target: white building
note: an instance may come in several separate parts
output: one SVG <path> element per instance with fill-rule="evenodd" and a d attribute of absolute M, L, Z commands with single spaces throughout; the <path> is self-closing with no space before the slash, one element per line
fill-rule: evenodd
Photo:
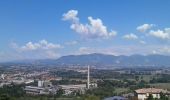
<path fill-rule="evenodd" d="M 90 68 L 88 65 L 87 76 L 87 84 L 83 84 L 71 85 L 59 85 L 58 88 L 62 88 L 60 89 L 64 90 L 64 95 L 76 94 L 77 93 L 84 94 L 87 89 L 96 88 L 97 86 L 97 84 L 95 83 L 91 83 L 90 80 Z M 51 88 L 49 87 L 53 87 L 51 83 L 52 82 L 46 81 L 38 81 L 38 87 L 26 86 L 25 90 L 27 94 L 50 94 L 48 93 L 52 92 Z M 54 89 L 53 89 L 54 92 L 56 90 Z"/>
<path fill-rule="evenodd" d="M 97 88 L 97 86 L 98 88 L 97 83 L 90 83 L 89 86 L 89 88 Z"/>
<path fill-rule="evenodd" d="M 146 100 L 151 93 L 153 97 L 154 98 L 158 98 L 159 100 L 160 96 L 160 93 L 168 94 L 168 91 L 166 90 L 154 88 L 145 88 L 141 89 L 135 90 L 135 95 L 138 99 L 139 100 Z"/>
<path fill-rule="evenodd" d="M 1 84 L 0 82 L 0 87 L 3 87 L 5 85 L 10 85 L 12 83 L 6 82 L 2 82 Z"/>
<path fill-rule="evenodd" d="M 87 84 L 83 84 L 73 85 L 59 85 L 59 87 L 60 87 L 64 90 L 65 94 L 63 95 L 69 95 L 75 92 L 77 92 L 81 94 L 84 94 L 87 89 L 96 88 L 97 86 L 97 84 L 95 83 L 91 83 L 90 80 L 90 68 L 88 65 L 87 74 Z"/>
<path fill-rule="evenodd" d="M 43 87 L 43 85 L 44 81 L 40 81 L 39 79 L 38 83 L 38 87 Z"/>
<path fill-rule="evenodd" d="M 5 79 L 5 75 L 3 74 L 1 74 L 1 79 L 4 80 Z"/>
<path fill-rule="evenodd" d="M 52 94 L 56 94 L 57 90 L 58 92 L 58 87 L 56 87 L 52 86 L 50 82 L 46 81 L 38 81 L 38 87 L 36 86 L 26 86 L 25 89 L 24 89 L 27 94 L 37 95 L 46 94 L 44 95 Z"/>
<path fill-rule="evenodd" d="M 77 92 L 81 93 L 79 94 L 84 94 L 86 89 L 87 89 L 87 88 L 86 84 L 80 84 L 78 85 L 59 85 L 59 87 L 61 87 L 64 91 L 65 92 L 64 95 L 69 95 L 76 91 Z"/>
<path fill-rule="evenodd" d="M 26 86 L 25 89 L 26 93 L 29 94 L 35 95 L 44 94 L 49 94 L 49 91 L 44 92 L 45 89 L 40 87 L 28 86 Z"/>

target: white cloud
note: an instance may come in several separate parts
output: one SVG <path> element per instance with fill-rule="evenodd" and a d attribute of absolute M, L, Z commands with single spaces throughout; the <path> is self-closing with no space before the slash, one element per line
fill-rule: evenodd
<path fill-rule="evenodd" d="M 146 42 L 142 40 L 140 41 L 139 42 L 139 43 L 144 44 L 146 44 Z"/>
<path fill-rule="evenodd" d="M 132 33 L 128 34 L 127 34 L 122 37 L 125 39 L 130 40 L 134 40 L 138 39 L 138 36 Z"/>
<path fill-rule="evenodd" d="M 170 33 L 170 28 L 165 28 L 165 32 L 168 33 Z"/>
<path fill-rule="evenodd" d="M 145 55 L 154 54 L 169 55 L 170 55 L 170 46 L 166 45 L 142 45 L 144 46 L 138 45 L 139 46 L 135 45 L 117 45 L 119 46 L 110 47 L 102 48 L 86 47 L 80 47 L 79 50 L 74 53 L 75 54 L 84 54 L 99 53 L 107 54 L 118 55 L 127 55 L 140 54 Z"/>
<path fill-rule="evenodd" d="M 46 52 L 45 56 L 46 54 L 46 58 L 56 58 L 60 56 L 57 52 L 53 51 L 46 51 L 45 54 Z"/>
<path fill-rule="evenodd" d="M 68 12 L 63 14 L 63 20 L 70 20 L 74 22 L 78 22 L 79 20 L 78 16 L 77 18 L 78 11 L 76 10 L 72 10 L 68 11 Z"/>
<path fill-rule="evenodd" d="M 154 51 L 153 49 L 152 54 L 158 54 L 158 53 L 155 49 Z"/>
<path fill-rule="evenodd" d="M 77 18 L 78 12 L 77 10 L 71 10 L 67 12 L 68 13 L 63 14 L 63 18 L 64 20 L 68 20 L 72 21 L 72 23 L 70 27 L 73 30 L 83 36 L 89 38 L 103 38 L 114 37 L 117 33 L 116 31 L 112 30 L 109 32 L 108 33 L 107 27 L 103 24 L 102 20 L 98 18 L 96 19 L 95 19 L 92 17 L 91 16 L 89 17 L 88 18 L 89 23 L 88 24 L 84 24 L 80 23 L 78 16 Z"/>
<path fill-rule="evenodd" d="M 141 32 L 145 32 L 150 29 L 155 25 L 153 24 L 144 24 L 142 25 L 137 27 L 136 29 Z"/>
<path fill-rule="evenodd" d="M 71 42 L 67 42 L 64 44 L 69 45 L 75 45 L 79 43 L 76 41 L 69 41 Z"/>
<path fill-rule="evenodd" d="M 52 49 L 56 49 L 61 48 L 63 47 L 59 44 L 48 43 L 48 41 L 44 40 L 42 40 L 36 43 L 29 42 L 27 43 L 23 46 L 19 47 L 20 50 L 25 51 L 29 51 L 41 49 L 47 50 Z"/>
<path fill-rule="evenodd" d="M 154 52 L 151 53 L 156 54 L 169 55 L 170 55 L 170 47 L 168 46 L 160 46 L 160 47 L 152 51 Z"/>
<path fill-rule="evenodd" d="M 107 49 L 104 49 L 104 48 L 80 47 L 79 50 L 74 53 L 74 54 L 77 54 L 80 55 L 80 54 L 103 53 L 103 54 L 114 54 L 113 52 L 115 51 L 108 50 L 108 48 Z M 116 55 L 116 54 L 115 54 Z"/>
<path fill-rule="evenodd" d="M 13 53 L 14 51 L 15 55 L 12 56 L 18 56 L 16 59 L 42 59 L 51 58 L 55 58 L 59 57 L 59 49 L 63 48 L 64 47 L 59 44 L 57 44 L 51 43 L 46 40 L 41 40 L 37 42 L 31 42 L 31 41 L 22 46 L 19 46 L 17 43 L 13 42 L 12 42 L 10 46 L 14 49 Z M 16 58 L 14 57 L 12 58 L 14 59 Z"/>
<path fill-rule="evenodd" d="M 161 51 L 159 52 L 166 54 L 170 54 L 170 47 L 169 46 L 165 46 L 159 50 Z"/>
<path fill-rule="evenodd" d="M 79 49 L 79 53 L 84 54 L 92 53 L 92 52 L 91 48 L 87 47 L 80 47 Z"/>
<path fill-rule="evenodd" d="M 166 28 L 163 30 L 155 30 L 157 31 L 151 30 L 149 33 L 150 35 L 157 38 L 164 39 L 170 39 L 170 28 Z"/>

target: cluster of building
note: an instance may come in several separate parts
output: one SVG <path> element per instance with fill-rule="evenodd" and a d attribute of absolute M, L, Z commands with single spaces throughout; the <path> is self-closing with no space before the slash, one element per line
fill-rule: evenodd
<path fill-rule="evenodd" d="M 63 85 L 61 84 L 56 86 L 51 83 L 50 81 L 53 80 L 58 80 L 56 81 L 63 80 L 61 79 L 63 78 L 52 75 L 51 75 L 49 70 L 33 70 L 27 71 L 27 69 L 24 69 L 25 71 L 18 70 L 18 69 L 14 67 L 14 68 L 12 67 L 14 70 L 11 72 L 4 73 L 0 75 L 0 87 L 3 87 L 5 85 L 10 85 L 11 83 L 16 84 L 24 84 L 26 85 L 24 89 L 27 94 L 34 95 L 43 95 L 56 94 L 61 88 L 64 92 L 63 96 L 64 95 L 69 95 L 75 93 L 77 93 L 84 94 L 86 90 L 90 89 L 91 88 L 96 88 L 97 86 L 97 84 L 95 83 L 90 83 L 90 69 L 88 66 L 88 70 L 86 69 L 80 70 L 76 70 L 83 73 L 87 73 L 87 84 L 77 84 L 75 85 L 71 84 L 67 85 Z M 38 81 L 38 85 L 37 86 L 29 84 L 31 83 L 35 83 L 35 81 Z"/>
<path fill-rule="evenodd" d="M 87 80 L 87 84 L 83 84 L 71 85 L 73 84 L 67 85 L 61 85 L 53 86 L 50 81 L 40 81 L 39 79 L 38 84 L 38 86 L 26 86 L 24 90 L 25 90 L 27 94 L 38 95 L 42 95 L 55 94 L 59 91 L 58 90 L 62 89 L 64 92 L 63 96 L 64 95 L 68 95 L 76 93 L 83 94 L 84 94 L 86 90 L 92 88 L 96 88 L 97 86 L 97 84 L 95 83 L 90 83 L 90 69 L 88 66 L 88 70 L 87 73 L 88 71 Z"/>
<path fill-rule="evenodd" d="M 24 90 L 25 90 L 27 94 L 36 95 L 45 95 L 52 94 L 56 94 L 59 88 L 55 86 L 52 85 L 51 82 L 47 81 L 38 81 L 38 86 L 26 86 Z"/>
<path fill-rule="evenodd" d="M 83 94 L 84 94 L 86 90 L 93 88 L 97 88 L 97 84 L 95 83 L 91 83 L 90 80 L 90 69 L 88 66 L 88 70 L 76 70 L 83 73 L 86 73 L 87 71 L 87 84 L 77 84 L 75 85 L 71 84 L 67 85 L 63 85 L 61 84 L 56 86 L 54 85 L 49 81 L 54 80 L 62 80 L 62 78 L 60 77 L 54 77 L 50 75 L 49 75 L 48 71 L 42 71 L 40 72 L 34 71 L 31 73 L 24 73 L 8 74 L 1 74 L 0 77 L 0 87 L 2 87 L 4 85 L 10 85 L 11 83 L 18 84 L 26 84 L 25 88 L 24 89 L 27 94 L 34 95 L 46 95 L 53 94 L 51 95 L 58 94 L 56 93 L 60 90 L 63 90 L 63 95 L 68 95 L 76 93 Z M 162 92 L 165 96 L 170 96 L 170 92 L 166 90 L 162 89 L 152 88 L 142 88 L 144 89 L 139 89 L 135 90 L 133 94 L 130 96 L 132 96 L 137 99 L 134 100 L 145 100 L 151 95 L 154 97 L 152 98 L 157 98 L 159 99 Z M 122 96 L 115 96 L 107 98 L 103 99 L 105 100 L 128 100 L 128 97 L 126 96 L 120 97 Z M 28 85 L 29 83 L 33 83 L 35 79 L 35 76 L 37 81 L 38 79 L 38 85 L 36 86 Z M 165 70 L 168 71 L 170 70 Z M 158 71 L 157 73 L 159 73 Z"/>
<path fill-rule="evenodd" d="M 62 80 L 62 78 L 60 77 L 58 77 L 50 75 L 49 71 L 48 70 L 44 71 L 40 71 L 36 70 L 36 71 L 27 72 L 26 69 L 24 71 L 20 71 L 13 69 L 15 70 L 10 69 L 13 71 L 2 73 L 0 76 L 0 87 L 4 86 L 5 85 L 10 85 L 11 83 L 16 84 L 26 84 L 26 85 L 30 83 L 33 83 L 36 79 L 36 81 L 40 79 L 47 80 L 47 81 L 54 80 Z"/>
<path fill-rule="evenodd" d="M 34 79 L 29 79 L 19 76 L 8 74 L 1 74 L 0 81 L 0 87 L 3 87 L 5 85 L 10 85 L 11 83 L 16 84 L 28 84 L 34 82 Z"/>

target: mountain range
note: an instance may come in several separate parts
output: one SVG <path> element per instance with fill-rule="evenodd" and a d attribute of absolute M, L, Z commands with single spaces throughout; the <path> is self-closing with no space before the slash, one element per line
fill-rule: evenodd
<path fill-rule="evenodd" d="M 169 68 L 170 64 L 170 56 L 160 55 L 145 55 L 147 56 L 141 55 L 134 55 L 128 56 L 122 55 L 118 56 L 102 54 L 94 53 L 92 54 L 74 55 L 63 56 L 57 59 L 53 59 L 35 60 L 28 60 L 13 62 L 14 63 L 18 63 L 33 64 L 37 64 L 54 65 L 90 65 L 107 66 L 168 66 Z"/>

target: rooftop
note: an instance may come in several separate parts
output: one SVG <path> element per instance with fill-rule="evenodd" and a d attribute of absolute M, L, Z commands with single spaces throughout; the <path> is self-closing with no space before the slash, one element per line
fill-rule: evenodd
<path fill-rule="evenodd" d="M 86 84 L 80 84 L 76 85 L 58 85 L 60 86 L 64 89 L 68 89 L 75 88 L 73 89 L 82 88 L 86 88 Z"/>
<path fill-rule="evenodd" d="M 139 94 L 148 93 L 162 93 L 160 92 L 164 93 L 167 93 L 168 91 L 163 89 L 151 88 L 142 88 L 144 89 L 139 89 L 134 91 Z"/>

